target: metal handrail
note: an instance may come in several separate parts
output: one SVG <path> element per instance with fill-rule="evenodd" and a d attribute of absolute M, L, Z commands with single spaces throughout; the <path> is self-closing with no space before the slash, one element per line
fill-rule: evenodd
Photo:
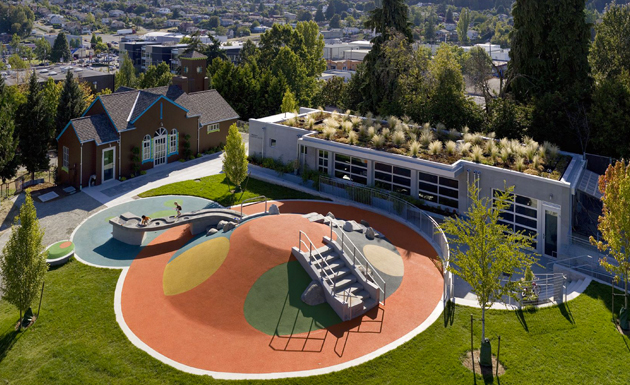
<path fill-rule="evenodd" d="M 308 236 L 308 235 L 301 230 L 299 230 L 299 250 L 301 253 L 301 245 L 303 244 L 309 251 L 309 264 L 312 264 L 313 248 L 315 252 L 320 258 L 320 262 L 316 259 L 315 261 L 320 270 L 325 276 L 325 277 L 329 282 L 330 290 L 330 294 L 334 297 L 336 286 L 336 282 L 327 272 L 325 268 L 322 268 L 321 261 L 325 263 L 327 268 L 331 271 L 333 270 L 328 263 L 318 250 L 315 248 L 313 243 Z M 309 243 L 308 245 L 301 239 L 303 234 L 305 236 Z M 322 279 L 323 284 L 323 279 L 320 275 L 320 279 Z"/>
<path fill-rule="evenodd" d="M 382 282 L 382 286 L 374 279 L 374 281 L 382 293 L 382 302 L 379 297 L 379 301 L 385 306 L 386 294 L 386 281 L 381 276 L 373 265 L 369 261 L 361 251 L 361 250 L 357 248 L 353 241 L 349 237 L 347 240 L 353 248 L 351 250 L 345 243 L 346 238 L 345 236 L 345 232 L 341 231 L 341 237 L 333 228 L 333 223 L 339 228 L 341 228 L 335 218 L 329 217 L 330 235 L 331 242 L 333 232 L 337 235 L 338 239 L 341 238 L 341 249 L 342 253 L 345 252 L 344 247 L 349 251 L 347 252 L 352 252 L 353 257 L 352 261 L 354 267 L 356 267 L 357 257 L 357 251 L 359 255 L 359 263 L 365 270 L 366 276 L 374 278 L 374 275 Z M 373 274 L 370 274 L 370 269 Z"/>
<path fill-rule="evenodd" d="M 257 202 L 261 202 L 261 198 L 264 199 L 265 205 L 265 213 L 268 213 L 267 206 L 269 200 L 270 199 L 265 196 L 256 196 L 258 197 L 254 197 L 246 199 L 241 202 L 240 207 L 241 216 L 242 218 L 243 210 L 243 205 L 246 203 L 255 201 Z"/>
<path fill-rule="evenodd" d="M 443 297 L 446 302 L 453 297 L 453 283 L 450 275 L 446 273 L 450 263 L 450 250 L 448 240 L 445 234 L 436 221 L 423 210 L 400 198 L 387 191 L 365 186 L 360 186 L 353 183 L 320 175 L 319 182 L 319 190 L 338 197 L 356 202 L 365 205 L 371 210 L 378 206 L 377 201 L 373 199 L 377 198 L 381 201 L 390 201 L 393 207 L 386 210 L 396 215 L 412 225 L 434 246 L 442 263 L 442 272 L 444 276 Z M 328 186 L 332 188 L 325 188 Z"/>

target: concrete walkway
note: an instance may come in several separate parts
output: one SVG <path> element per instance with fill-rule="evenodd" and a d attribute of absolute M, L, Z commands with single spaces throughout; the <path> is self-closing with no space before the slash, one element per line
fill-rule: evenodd
<path fill-rule="evenodd" d="M 191 161 L 185 162 L 176 162 L 164 165 L 148 170 L 146 174 L 123 182 L 119 181 L 113 181 L 102 184 L 98 186 L 84 188 L 83 192 L 107 207 L 111 207 L 126 202 L 131 201 L 134 197 L 143 192 L 172 183 L 201 178 L 220 173 L 222 168 L 222 152 L 210 155 L 206 155 Z"/>

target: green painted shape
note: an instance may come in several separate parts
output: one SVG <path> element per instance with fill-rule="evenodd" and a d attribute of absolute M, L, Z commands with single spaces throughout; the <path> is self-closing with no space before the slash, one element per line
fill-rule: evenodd
<path fill-rule="evenodd" d="M 180 199 L 170 199 L 172 200 L 168 200 L 163 203 L 164 206 L 169 208 L 175 211 L 175 202 L 178 202 L 181 206 L 182 204 L 182 200 Z M 184 207 L 181 208 L 184 209 Z"/>
<path fill-rule="evenodd" d="M 109 220 L 115 218 L 119 217 L 117 216 L 110 216 L 105 218 L 105 222 L 109 223 Z"/>
<path fill-rule="evenodd" d="M 157 211 L 150 214 L 148 216 L 153 219 L 158 218 L 163 218 L 176 215 L 176 211 L 174 210 L 159 210 L 161 211 Z"/>
<path fill-rule="evenodd" d="M 69 247 L 64 248 L 60 248 L 60 245 L 68 241 L 62 241 L 54 244 L 48 249 L 48 258 L 46 259 L 54 259 L 59 258 L 66 255 L 71 252 L 75 250 L 75 246 L 73 242 Z"/>
<path fill-rule="evenodd" d="M 305 304 L 301 299 L 302 294 L 312 280 L 307 273 L 297 261 L 291 261 L 272 268 L 263 274 L 252 286 L 246 298 L 244 306 L 244 314 L 247 321 L 251 326 L 266 334 L 283 336 L 300 334 L 325 328 L 341 322 L 341 320 L 328 303 L 312 306 Z"/>

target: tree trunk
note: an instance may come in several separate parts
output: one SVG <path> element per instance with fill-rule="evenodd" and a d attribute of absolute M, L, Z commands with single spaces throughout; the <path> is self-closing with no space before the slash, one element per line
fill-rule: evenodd
<path fill-rule="evenodd" d="M 482 306 L 482 320 L 481 318 L 482 324 L 482 341 L 486 340 L 485 339 L 485 306 L 486 305 Z"/>
<path fill-rule="evenodd" d="M 625 280 L 625 287 L 624 304 L 624 308 L 627 309 L 628 309 L 628 269 L 626 269 Z"/>
<path fill-rule="evenodd" d="M 22 311 L 20 308 L 19 312 L 20 314 L 19 318 L 18 331 L 20 331 L 22 327 Z"/>

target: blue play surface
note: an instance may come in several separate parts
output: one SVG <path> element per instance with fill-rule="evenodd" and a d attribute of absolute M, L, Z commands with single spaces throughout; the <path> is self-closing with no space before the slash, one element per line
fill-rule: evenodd
<path fill-rule="evenodd" d="M 223 207 L 217 203 L 206 199 L 187 196 L 170 196 L 144 198 L 121 204 L 101 211 L 86 220 L 77 230 L 72 240 L 75 244 L 75 253 L 81 259 L 91 264 L 106 267 L 127 267 L 144 247 L 156 238 L 163 231 L 147 232 L 142 246 L 129 245 L 112 238 L 112 226 L 108 220 L 127 212 L 139 215 L 147 215 L 152 218 L 175 215 L 174 202 L 177 201 L 182 207 L 184 213 L 197 210 Z"/>

